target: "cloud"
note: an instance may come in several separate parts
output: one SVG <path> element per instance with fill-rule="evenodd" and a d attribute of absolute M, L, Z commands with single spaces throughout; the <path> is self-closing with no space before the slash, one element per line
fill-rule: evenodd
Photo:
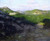
<path fill-rule="evenodd" d="M 49 7 L 50 6 L 44 6 L 41 8 L 45 9 Z"/>
<path fill-rule="evenodd" d="M 40 9 L 45 10 L 49 10 L 50 8 L 50 6 L 44 5 L 40 7 Z"/>
<path fill-rule="evenodd" d="M 30 0 L 26 3 L 31 4 L 32 4 L 36 1 L 34 0 Z"/>
<path fill-rule="evenodd" d="M 49 0 L 2 0 L 4 1 L 1 0 L 0 5 L 0 7 L 6 6 L 14 10 L 26 10 L 39 9 L 49 9 L 50 7 L 49 2 L 50 4 L 50 2 L 47 1 Z"/>

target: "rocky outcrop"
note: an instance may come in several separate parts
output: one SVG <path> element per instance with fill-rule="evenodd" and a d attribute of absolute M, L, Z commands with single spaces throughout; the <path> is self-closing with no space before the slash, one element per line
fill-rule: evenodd
<path fill-rule="evenodd" d="M 39 27 L 43 27 L 45 28 L 44 26 L 33 23 L 29 21 L 22 17 L 21 19 L 20 17 L 15 18 L 15 17 L 9 16 L 9 15 L 5 14 L 4 13 L 2 14 L 2 13 L 0 13 L 0 41 L 50 41 L 50 29 L 44 29 Z M 45 23 L 45 27 L 47 23 L 46 22 L 48 19 L 43 21 Z M 7 40 L 5 40 L 6 38 Z M 48 22 L 49 22 L 49 21 Z M 9 37 L 9 38 L 8 37 Z M 8 38 L 8 39 L 7 38 Z"/>
<path fill-rule="evenodd" d="M 46 29 L 50 29 L 50 19 L 45 19 L 43 20 L 44 26 L 43 28 Z"/>
<path fill-rule="evenodd" d="M 28 21 L 24 18 L 17 17 L 17 18 L 10 16 L 1 12 L 0 13 L 0 38 L 3 37 L 1 38 L 5 37 L 4 38 L 8 36 L 11 36 L 17 33 L 22 33 L 23 31 L 27 32 L 25 31 L 29 31 L 29 32 L 33 30 L 35 23 L 32 23 Z"/>

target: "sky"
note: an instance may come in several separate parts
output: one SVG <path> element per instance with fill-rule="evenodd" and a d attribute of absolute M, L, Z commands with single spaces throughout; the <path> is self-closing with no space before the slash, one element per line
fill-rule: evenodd
<path fill-rule="evenodd" d="M 23 11 L 36 9 L 45 10 L 50 10 L 50 0 L 0 0 L 0 7 L 8 7 L 13 10 L 16 11 Z"/>

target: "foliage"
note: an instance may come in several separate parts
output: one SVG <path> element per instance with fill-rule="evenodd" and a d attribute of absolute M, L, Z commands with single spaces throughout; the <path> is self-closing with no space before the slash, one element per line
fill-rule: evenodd
<path fill-rule="evenodd" d="M 6 13 L 15 12 L 16 14 L 17 15 L 13 15 L 11 16 L 18 17 L 23 17 L 32 22 L 37 23 L 42 22 L 44 18 L 45 19 L 47 19 L 45 18 L 50 19 L 50 11 L 47 11 L 43 10 L 45 11 L 36 9 L 35 10 L 25 11 L 23 14 L 19 12 L 15 11 L 13 11 L 7 7 L 6 8 L 4 7 L 5 8 L 0 8 L 0 10 Z M 37 11 L 42 13 L 45 12 L 45 14 L 41 14 L 37 15 L 31 14 L 34 12 L 36 12 Z M 25 12 L 26 14 L 24 14 Z M 4 11 L 5 10 L 7 11 Z M 47 14 L 47 12 L 48 12 L 48 13 Z M 27 14 L 27 13 L 28 13 L 29 14 Z"/>
<path fill-rule="evenodd" d="M 45 19 L 50 19 L 50 13 L 46 14 L 38 15 L 30 15 L 20 14 L 12 15 L 15 17 L 23 17 L 32 22 L 37 23 L 42 22 L 44 18 Z"/>

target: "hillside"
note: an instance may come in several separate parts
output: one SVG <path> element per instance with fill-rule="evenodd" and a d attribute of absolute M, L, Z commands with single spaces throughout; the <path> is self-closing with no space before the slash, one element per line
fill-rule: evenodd
<path fill-rule="evenodd" d="M 12 10 L 7 7 L 2 7 L 1 9 L 0 7 L 0 11 L 2 11 L 6 13 L 14 12 Z"/>
<path fill-rule="evenodd" d="M 12 13 L 10 15 L 20 14 L 24 14 L 28 15 L 26 14 L 31 15 L 36 15 L 43 14 L 50 13 L 50 10 L 46 11 L 48 10 L 41 10 L 37 9 L 25 11 L 24 12 L 18 11 L 14 11 L 7 7 L 2 7 L 1 9 L 0 7 L 0 11 L 2 11 L 6 13 Z"/>
<path fill-rule="evenodd" d="M 44 10 L 43 12 L 43 10 L 33 9 L 35 10 L 25 11 L 25 14 L 36 14 L 34 15 L 41 14 L 46 14 L 48 12 Z"/>
<path fill-rule="evenodd" d="M 50 10 L 45 11 L 47 10 L 40 10 L 36 9 L 34 10 L 24 11 L 23 13 L 19 11 L 14 11 L 10 9 L 7 7 L 2 7 L 4 8 L 0 8 L 0 10 L 6 13 L 6 14 L 9 13 L 9 15 L 16 17 L 23 17 L 32 22 L 37 23 L 41 22 L 42 20 L 46 18 L 49 19 L 50 19 Z"/>
<path fill-rule="evenodd" d="M 9 15 L 13 15 L 20 14 L 20 12 L 11 10 L 10 8 L 6 7 L 2 7 L 1 9 L 0 7 L 0 11 L 7 13 L 9 13 Z"/>
<path fill-rule="evenodd" d="M 49 36 L 50 36 L 50 19 L 45 19 L 43 21 L 44 22 L 44 25 L 42 23 L 33 23 L 27 20 L 26 19 L 22 17 L 22 18 L 21 17 L 17 17 L 17 18 L 11 16 L 13 16 L 5 15 L 4 13 L 2 14 L 2 13 L 0 13 L 0 41 L 11 41 L 12 40 L 12 41 L 16 41 L 17 40 L 18 41 L 19 40 L 19 41 L 25 41 L 26 40 L 26 41 L 32 41 L 33 40 L 33 41 L 41 41 L 41 40 L 44 41 L 44 40 L 47 40 L 47 41 L 49 40 L 50 41 L 50 37 Z M 36 21 L 38 18 L 37 16 L 35 16 L 33 17 L 32 15 L 29 19 L 32 20 L 31 18 L 33 18 L 33 21 Z M 25 16 L 26 18 L 28 18 L 28 16 Z M 39 17 L 39 19 L 42 19 L 40 18 L 41 16 Z M 44 16 L 43 18 L 46 17 Z M 36 18 L 35 17 L 36 17 Z M 36 19 L 37 18 L 37 19 Z M 38 21 L 39 21 L 39 20 Z"/>

